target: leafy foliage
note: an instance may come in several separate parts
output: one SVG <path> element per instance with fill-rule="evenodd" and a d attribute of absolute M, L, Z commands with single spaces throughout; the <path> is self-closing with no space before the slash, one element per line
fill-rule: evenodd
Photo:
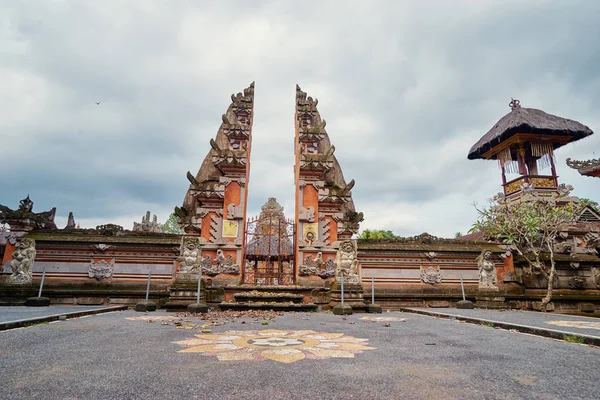
<path fill-rule="evenodd" d="M 178 218 L 176 214 L 172 212 L 165 223 L 161 225 L 163 229 L 163 232 L 168 233 L 178 234 L 182 234 L 184 233 L 178 223 Z"/>
<path fill-rule="evenodd" d="M 593 200 L 585 198 L 580 198 L 580 200 L 581 204 L 590 206 L 592 208 L 598 213 L 600 213 L 600 207 L 599 203 Z"/>
<path fill-rule="evenodd" d="M 510 245 L 527 261 L 524 271 L 526 275 L 542 275 L 548 282 L 548 291 L 542 302 L 543 309 L 550 302 L 552 295 L 554 278 L 556 273 L 554 255 L 554 240 L 565 226 L 576 221 L 584 205 L 570 202 L 561 205 L 556 202 L 557 198 L 541 199 L 530 201 L 514 202 L 510 203 L 505 201 L 500 197 L 496 197 L 488 208 L 477 209 L 479 213 L 479 217 L 470 232 L 481 231 L 486 238 L 498 240 L 505 244 Z M 549 254 L 549 265 L 544 260 L 543 253 Z"/>
<path fill-rule="evenodd" d="M 365 229 L 359 234 L 358 238 L 361 239 L 371 240 L 382 239 L 392 239 L 396 238 L 396 235 L 390 230 L 373 230 Z"/>

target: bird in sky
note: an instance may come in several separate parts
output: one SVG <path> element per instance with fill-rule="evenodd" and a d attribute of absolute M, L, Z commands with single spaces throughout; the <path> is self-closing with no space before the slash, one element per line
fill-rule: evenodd
<path fill-rule="evenodd" d="M 100 105 L 101 102 L 95 102 L 96 105 Z"/>

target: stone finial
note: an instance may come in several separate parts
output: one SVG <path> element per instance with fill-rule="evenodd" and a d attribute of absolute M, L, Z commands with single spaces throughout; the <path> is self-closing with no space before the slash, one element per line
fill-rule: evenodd
<path fill-rule="evenodd" d="M 134 222 L 133 231 L 136 232 L 142 232 L 161 233 L 163 232 L 162 225 L 158 224 L 156 215 L 154 215 L 151 222 L 151 212 L 147 211 L 145 216 L 142 216 L 142 222 L 140 223 Z"/>
<path fill-rule="evenodd" d="M 69 212 L 69 214 L 67 224 L 65 228 L 63 229 L 68 230 L 72 230 L 76 229 L 76 224 L 74 218 L 73 212 Z"/>

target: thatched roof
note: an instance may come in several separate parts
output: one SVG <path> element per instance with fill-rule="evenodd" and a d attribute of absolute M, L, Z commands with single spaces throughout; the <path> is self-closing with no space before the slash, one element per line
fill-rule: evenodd
<path fill-rule="evenodd" d="M 553 115 L 537 109 L 519 107 L 517 102 L 516 105 L 508 114 L 503 117 L 476 143 L 471 148 L 468 155 L 468 159 L 474 159 L 483 158 L 482 154 L 486 152 L 501 142 L 518 133 L 524 133 L 544 135 L 551 135 L 570 136 L 569 143 L 578 140 L 593 134 L 592 130 L 588 127 L 576 121 L 563 118 Z"/>

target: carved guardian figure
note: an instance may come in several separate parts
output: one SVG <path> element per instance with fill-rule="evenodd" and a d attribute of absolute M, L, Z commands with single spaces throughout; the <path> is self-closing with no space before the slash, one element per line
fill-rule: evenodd
<path fill-rule="evenodd" d="M 26 238 L 17 239 L 16 249 L 12 254 L 11 266 L 13 273 L 9 277 L 7 282 L 11 283 L 27 284 L 32 282 L 32 266 L 36 255 L 35 244 L 34 240 Z"/>
<path fill-rule="evenodd" d="M 357 256 L 357 243 L 353 240 L 346 240 L 341 242 L 336 257 L 336 264 L 337 268 L 336 273 L 336 281 L 340 281 L 342 274 L 344 277 L 344 281 L 349 284 L 360 284 L 359 267 Z"/>
<path fill-rule="evenodd" d="M 201 253 L 201 244 L 199 238 L 195 237 L 186 237 L 183 242 L 181 253 L 179 258 L 180 264 L 180 273 L 190 273 L 197 272 L 200 267 Z"/>
<path fill-rule="evenodd" d="M 478 265 L 479 273 L 479 289 L 498 289 L 497 282 L 497 278 L 495 264 L 491 261 L 492 253 L 488 250 L 483 250 L 476 260 Z"/>

